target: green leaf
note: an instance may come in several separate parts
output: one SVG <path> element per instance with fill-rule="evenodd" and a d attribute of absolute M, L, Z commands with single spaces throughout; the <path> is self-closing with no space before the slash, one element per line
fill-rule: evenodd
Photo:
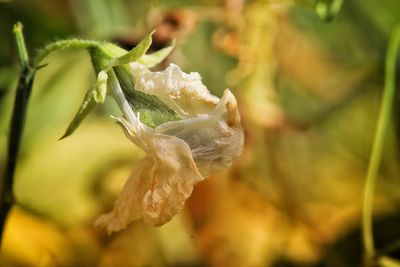
<path fill-rule="evenodd" d="M 109 68 L 116 66 L 127 64 L 131 62 L 137 61 L 140 58 L 146 53 L 150 46 L 152 42 L 152 36 L 154 32 L 153 30 L 152 32 L 145 36 L 139 44 L 134 48 L 124 55 L 117 58 L 111 60 L 109 64 Z"/>
<path fill-rule="evenodd" d="M 169 46 L 159 50 L 151 54 L 144 55 L 137 61 L 140 63 L 150 68 L 155 66 L 160 63 L 166 58 L 168 57 L 168 56 L 174 48 L 175 46 L 175 40 L 173 40 L 172 44 Z"/>
<path fill-rule="evenodd" d="M 90 112 L 93 108 L 95 106 L 96 102 L 94 98 L 94 91 L 95 91 L 94 87 L 89 90 L 86 94 L 83 102 L 80 107 L 78 111 L 69 125 L 64 134 L 59 140 L 61 140 L 71 135 L 78 127 L 83 120 Z"/>

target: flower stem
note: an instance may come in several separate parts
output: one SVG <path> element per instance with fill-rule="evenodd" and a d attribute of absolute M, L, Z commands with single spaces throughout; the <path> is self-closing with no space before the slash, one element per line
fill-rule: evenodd
<path fill-rule="evenodd" d="M 363 209 L 362 223 L 363 243 L 365 255 L 365 264 L 370 265 L 376 255 L 374 243 L 372 224 L 372 219 L 373 201 L 376 181 L 383 150 L 384 143 L 389 127 L 395 91 L 395 72 L 398 52 L 400 41 L 400 24 L 395 27 L 390 39 L 385 62 L 385 84 L 381 107 L 371 153 L 366 179 L 364 192 Z"/>
<path fill-rule="evenodd" d="M 54 42 L 49 44 L 39 51 L 35 58 L 35 66 L 39 65 L 39 64 L 46 56 L 55 51 L 62 50 L 70 48 L 83 48 L 98 47 L 100 42 L 88 40 L 74 39 L 69 39 L 67 40 L 62 40 Z"/>
<path fill-rule="evenodd" d="M 22 31 L 23 27 L 21 23 L 18 23 L 14 25 L 14 31 L 18 52 L 20 63 L 21 66 L 27 66 L 29 61 L 29 57 L 25 44 L 24 37 Z"/>
<path fill-rule="evenodd" d="M 26 48 L 22 31 L 22 24 L 18 23 L 14 27 L 14 33 L 18 50 L 18 54 L 21 66 L 21 71 L 16 92 L 10 128 L 10 133 L 8 142 L 6 167 L 4 175 L 0 181 L 0 244 L 1 244 L 4 228 L 9 211 L 14 203 L 13 188 L 15 169 L 17 162 L 18 155 L 26 114 L 27 107 L 32 87 L 35 70 L 29 66 L 29 57 Z"/>

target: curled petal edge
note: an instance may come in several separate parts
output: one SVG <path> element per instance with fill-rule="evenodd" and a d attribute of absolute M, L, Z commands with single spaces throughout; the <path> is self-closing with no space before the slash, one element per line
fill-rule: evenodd
<path fill-rule="evenodd" d="M 179 212 L 183 207 L 185 201 L 190 195 L 195 184 L 203 179 L 196 166 L 193 160 L 189 146 L 182 140 L 177 137 L 143 131 L 141 135 L 140 143 L 142 148 L 148 153 L 148 157 L 141 161 L 134 169 L 130 177 L 124 186 L 115 203 L 114 208 L 111 212 L 100 217 L 94 224 L 98 227 L 106 227 L 109 233 L 121 230 L 127 227 L 130 222 L 143 217 L 145 222 L 155 226 L 159 226 L 171 220 L 173 216 Z M 117 120 L 123 127 L 125 134 L 131 138 L 137 140 L 137 133 L 132 125 L 124 119 Z"/>
<path fill-rule="evenodd" d="M 174 122 L 169 122 L 154 129 L 148 127 L 141 123 L 138 117 L 133 124 L 122 118 L 117 119 L 127 137 L 147 153 L 147 157 L 137 164 L 116 200 L 113 211 L 100 217 L 94 224 L 98 227 L 106 227 L 109 233 L 122 230 L 127 227 L 129 223 L 142 217 L 146 223 L 156 226 L 162 225 L 171 220 L 173 216 L 182 210 L 185 201 L 190 195 L 195 184 L 214 172 L 229 166 L 233 159 L 240 155 L 243 146 L 244 136 L 239 112 L 238 112 L 236 99 L 229 90 L 225 90 L 224 95 L 209 114 Z M 205 133 L 215 132 L 216 136 L 206 136 L 211 144 L 206 144 L 205 149 L 193 149 L 190 139 L 186 140 L 182 137 L 169 134 L 171 130 L 176 132 L 177 128 L 184 135 L 193 137 L 197 141 L 202 139 L 202 129 L 205 129 Z M 201 162 L 202 158 L 209 159 L 215 157 L 215 164 Z M 215 146 L 212 150 L 206 145 Z M 205 153 L 215 153 L 219 155 L 213 155 Z M 184 128 L 189 127 L 188 133 Z M 196 137 L 196 133 L 201 134 Z"/>

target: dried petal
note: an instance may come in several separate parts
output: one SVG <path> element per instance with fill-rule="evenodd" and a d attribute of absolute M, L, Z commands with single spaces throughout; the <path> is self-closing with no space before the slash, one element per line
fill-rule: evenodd
<path fill-rule="evenodd" d="M 194 162 L 191 155 L 190 149 L 184 141 L 176 137 L 144 131 L 139 129 L 139 132 L 125 120 L 120 120 L 121 125 L 123 125 L 125 132 L 131 139 L 135 139 L 136 143 L 140 141 L 140 146 L 148 153 L 148 157 L 138 164 L 118 197 L 112 212 L 99 218 L 96 222 L 96 226 L 106 226 L 109 232 L 118 231 L 125 228 L 129 223 L 143 216 L 146 222 L 153 225 L 161 225 L 172 219 L 172 217 L 182 209 L 184 202 L 190 195 L 193 189 L 194 184 L 203 179 Z"/>
<path fill-rule="evenodd" d="M 144 66 L 136 62 L 131 64 L 132 73 L 135 79 L 135 89 L 150 94 L 155 95 L 163 102 L 182 116 L 188 117 L 209 112 L 213 110 L 218 101 L 218 98 L 212 95 L 201 81 L 201 77 L 196 71 L 188 74 L 183 72 L 176 64 L 170 64 L 164 71 L 158 72 L 152 72 Z"/>
<path fill-rule="evenodd" d="M 244 135 L 240 120 L 240 115 L 238 111 L 236 99 L 229 90 L 225 90 L 224 94 L 215 109 L 210 113 L 195 117 L 178 121 L 173 121 L 165 123 L 157 127 L 155 131 L 161 133 L 178 137 L 185 141 L 189 146 L 191 150 L 193 158 L 202 175 L 206 177 L 217 171 L 227 168 L 235 158 L 239 156 L 242 150 L 244 139 Z"/>
<path fill-rule="evenodd" d="M 146 158 L 139 163 L 134 169 L 124 186 L 115 203 L 113 211 L 108 214 L 103 215 L 96 220 L 95 225 L 97 227 L 106 227 L 108 232 L 109 233 L 121 230 L 127 227 L 128 224 L 133 221 L 142 217 L 143 213 L 142 202 L 148 183 L 147 177 L 149 169 L 153 166 L 153 162 Z"/>
<path fill-rule="evenodd" d="M 155 225 L 161 225 L 172 219 L 172 217 L 182 209 L 185 201 L 190 195 L 195 184 L 203 179 L 194 162 L 188 145 L 184 141 L 172 136 L 160 135 L 156 135 L 149 140 L 150 148 L 154 153 L 154 164 L 150 172 L 149 182 L 150 188 L 146 193 L 143 200 L 144 208 L 144 218 L 146 222 Z"/>
<path fill-rule="evenodd" d="M 99 218 L 95 225 L 107 227 L 109 232 L 121 230 L 134 220 L 143 217 L 146 223 L 158 226 L 167 222 L 182 209 L 185 201 L 190 195 L 195 184 L 215 172 L 228 167 L 241 152 L 244 140 L 244 135 L 235 97 L 229 90 L 225 90 L 224 95 L 220 100 L 216 97 L 211 95 L 207 89 L 201 82 L 200 76 L 196 73 L 187 74 L 182 72 L 177 66 L 171 65 L 163 72 L 151 72 L 137 63 L 132 65 L 136 89 L 155 95 L 172 108 L 186 115 L 184 119 L 176 121 L 170 121 L 153 128 L 144 125 L 131 109 L 129 120 L 119 119 L 127 137 L 147 153 L 147 158 L 140 163 L 129 178 L 117 200 L 112 212 Z"/>

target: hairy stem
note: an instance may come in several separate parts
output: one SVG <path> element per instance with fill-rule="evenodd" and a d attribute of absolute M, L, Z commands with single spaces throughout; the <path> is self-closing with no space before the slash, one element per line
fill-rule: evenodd
<path fill-rule="evenodd" d="M 99 46 L 99 42 L 95 41 L 88 40 L 74 39 L 70 39 L 66 40 L 62 40 L 55 42 L 51 43 L 40 50 L 35 58 L 35 66 L 39 65 L 40 63 L 46 56 L 55 51 L 62 50 L 70 48 L 86 48 L 95 47 Z"/>

